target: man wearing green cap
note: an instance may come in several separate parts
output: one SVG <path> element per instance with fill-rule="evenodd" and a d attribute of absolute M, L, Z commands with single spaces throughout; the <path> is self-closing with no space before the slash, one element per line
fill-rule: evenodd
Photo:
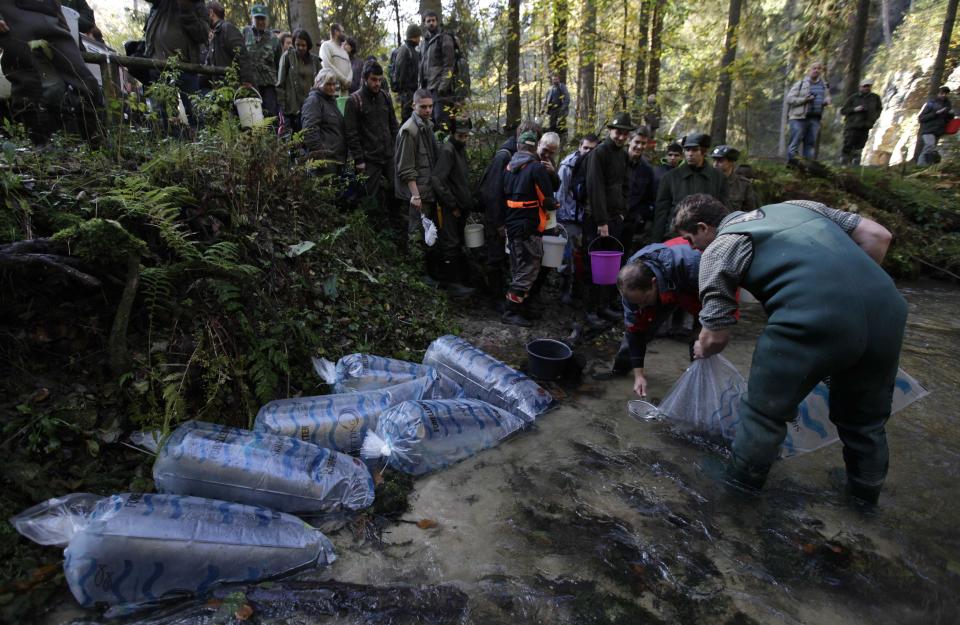
<path fill-rule="evenodd" d="M 636 127 L 628 112 L 618 112 L 607 125 L 609 136 L 587 157 L 586 183 L 588 203 L 585 214 L 583 233 L 585 249 L 589 249 L 595 240 L 601 237 L 612 237 L 619 240 L 622 234 L 623 219 L 626 208 L 626 197 L 628 181 L 627 170 L 627 154 L 624 148 L 630 134 Z M 604 325 L 598 316 L 603 310 L 611 318 L 619 319 L 620 313 L 606 310 L 616 291 L 611 287 L 588 284 L 585 290 L 586 302 L 585 310 L 587 322 L 592 326 Z M 587 265 L 586 274 L 590 273 L 589 254 L 584 257 Z"/>
<path fill-rule="evenodd" d="M 405 122 L 413 112 L 412 101 L 414 92 L 419 88 L 419 77 L 420 55 L 418 48 L 421 40 L 422 32 L 420 26 L 415 24 L 409 24 L 406 30 L 406 37 L 404 43 L 393 51 L 391 55 L 390 76 L 391 90 L 397 94 L 401 108 L 400 123 Z"/>
<path fill-rule="evenodd" d="M 759 208 L 759 202 L 750 181 L 737 172 L 737 162 L 740 155 L 739 150 L 728 145 L 719 145 L 714 148 L 710 155 L 716 169 L 726 177 L 728 186 L 728 199 L 726 204 L 731 211 L 751 211 Z"/>
<path fill-rule="evenodd" d="M 664 175 L 659 184 L 655 208 L 654 225 L 651 237 L 654 242 L 662 242 L 668 238 L 672 230 L 672 221 L 678 203 L 686 197 L 698 193 L 704 193 L 714 197 L 724 204 L 728 204 L 728 185 L 726 177 L 705 160 L 711 141 L 709 135 L 701 133 L 691 133 L 681 140 L 685 163 Z"/>
<path fill-rule="evenodd" d="M 278 100 L 276 88 L 278 68 L 282 52 L 280 41 L 269 29 L 269 20 L 267 10 L 263 4 L 257 3 L 251 7 L 252 24 L 245 27 L 244 34 L 245 42 L 252 67 L 254 85 L 261 96 L 264 116 L 276 116 L 278 112 Z"/>

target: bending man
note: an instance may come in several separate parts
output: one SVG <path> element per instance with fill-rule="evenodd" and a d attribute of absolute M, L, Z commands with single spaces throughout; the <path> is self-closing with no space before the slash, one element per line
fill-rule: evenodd
<path fill-rule="evenodd" d="M 673 226 L 702 253 L 699 276 L 702 330 L 694 347 L 695 357 L 704 358 L 723 351 L 729 339 L 735 289 L 741 285 L 761 302 L 769 318 L 754 351 L 747 392 L 741 399 L 738 424 L 726 475 L 732 482 L 750 489 L 761 489 L 800 403 L 819 381 L 830 378 L 830 415 L 842 442 L 850 495 L 875 504 L 888 470 L 888 451 L 884 426 L 889 417 L 908 305 L 880 266 L 892 235 L 876 222 L 814 202 L 795 201 L 765 206 L 755 211 L 727 213 L 724 205 L 708 196 L 697 194 L 681 201 Z"/>

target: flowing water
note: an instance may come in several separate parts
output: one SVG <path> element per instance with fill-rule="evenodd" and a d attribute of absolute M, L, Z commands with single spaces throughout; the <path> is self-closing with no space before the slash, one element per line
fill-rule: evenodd
<path fill-rule="evenodd" d="M 871 513 L 852 507 L 843 497 L 844 476 L 839 444 L 776 464 L 763 495 L 753 498 L 728 494 L 721 485 L 722 450 L 672 429 L 668 423 L 636 421 L 626 413 L 632 378 L 597 383 L 588 378 L 530 431 L 451 468 L 417 480 L 406 522 L 388 526 L 381 545 L 356 539 L 346 530 L 332 536 L 340 559 L 318 579 L 337 581 L 320 591 L 285 585 L 245 598 L 254 608 L 253 622 L 298 623 L 513 623 L 854 624 L 943 624 L 960 622 L 960 507 L 957 484 L 960 471 L 960 369 L 952 355 L 960 346 L 960 290 L 927 283 L 902 287 L 911 307 L 901 365 L 932 393 L 895 416 L 888 425 L 892 467 L 878 510 Z M 686 366 L 686 345 L 664 338 L 652 344 L 646 362 L 653 395 L 663 395 Z M 746 373 L 755 337 L 763 323 L 763 310 L 749 305 L 726 356 Z M 154 622 L 218 623 L 210 605 Z M 426 530 L 413 523 L 426 518 L 437 525 Z"/>

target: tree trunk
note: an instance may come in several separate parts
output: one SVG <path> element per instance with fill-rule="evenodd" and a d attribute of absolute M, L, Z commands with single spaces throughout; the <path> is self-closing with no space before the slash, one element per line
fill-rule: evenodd
<path fill-rule="evenodd" d="M 561 83 L 566 83 L 568 70 L 567 48 L 569 13 L 569 0 L 554 0 L 553 7 L 552 47 L 551 51 L 550 69 L 559 75 Z"/>
<path fill-rule="evenodd" d="M 946 58 L 948 52 L 953 29 L 957 14 L 958 0 L 948 0 L 942 31 L 937 54 L 932 70 L 930 84 L 928 92 L 928 99 L 934 98 L 942 84 Z M 921 146 L 921 137 L 918 129 L 917 141 L 914 152 L 914 161 L 919 157 Z"/>
<path fill-rule="evenodd" d="M 442 16 L 442 0 L 419 0 L 419 9 L 418 13 L 421 17 L 425 11 L 431 10 L 437 13 L 438 16 Z"/>
<path fill-rule="evenodd" d="M 947 7 L 937 54 L 932 70 L 930 86 L 928 93 L 929 98 L 935 97 L 939 88 L 942 84 L 945 64 L 954 25 L 956 18 L 958 6 L 958 0 L 949 0 Z"/>
<path fill-rule="evenodd" d="M 510 129 L 515 129 L 521 120 L 520 67 L 520 0 L 509 0 L 508 9 L 507 73 L 507 90 L 506 127 Z"/>
<path fill-rule="evenodd" d="M 853 94 L 857 93 L 863 70 L 863 54 L 870 9 L 871 0 L 858 0 L 855 20 L 851 43 L 850 58 L 844 87 L 844 101 Z"/>
<path fill-rule="evenodd" d="M 579 72 L 580 92 L 578 96 L 578 120 L 582 128 L 592 130 L 596 124 L 595 87 L 596 71 L 597 6 L 596 0 L 584 0 L 583 12 L 584 18 L 583 30 L 581 34 L 581 56 Z"/>
<path fill-rule="evenodd" d="M 619 67 L 617 93 L 616 99 L 620 101 L 619 110 L 626 110 L 627 104 L 627 94 L 626 90 L 627 78 L 627 61 L 628 39 L 628 10 L 629 0 L 623 0 L 622 33 Z"/>
<path fill-rule="evenodd" d="M 649 72 L 646 92 L 647 96 L 652 95 L 656 96 L 658 91 L 661 65 L 662 43 L 662 34 L 666 4 L 666 0 L 656 0 L 653 13 Z"/>
<path fill-rule="evenodd" d="M 288 0 L 288 12 L 291 31 L 298 29 L 302 29 L 307 31 L 315 43 L 321 43 L 325 38 L 320 30 L 316 4 L 314 0 Z"/>
<path fill-rule="evenodd" d="M 886 46 L 892 46 L 892 34 L 890 22 L 890 11 L 889 0 L 881 0 L 881 18 L 884 42 Z"/>
<path fill-rule="evenodd" d="M 634 101 L 634 106 L 637 116 L 642 111 L 648 54 L 650 23 L 650 18 L 649 9 L 651 0 L 641 0 L 640 4 L 639 21 L 639 32 L 637 46 L 637 52 L 634 87 L 633 93 Z"/>
<path fill-rule="evenodd" d="M 401 20 L 400 13 L 399 0 L 393 0 L 393 9 L 395 14 L 396 30 L 396 47 L 401 47 L 405 33 L 401 29 Z"/>
<path fill-rule="evenodd" d="M 712 119 L 711 135 L 713 144 L 725 144 L 732 87 L 732 77 L 730 71 L 730 67 L 736 59 L 738 40 L 738 29 L 740 18 L 742 0 L 730 0 L 729 6 L 728 23 L 724 44 L 724 53 L 721 61 L 719 83 L 716 95 Z"/>
<path fill-rule="evenodd" d="M 778 153 L 780 157 L 786 157 L 787 151 L 786 131 L 788 123 L 788 109 L 787 96 L 791 83 L 791 75 L 793 64 L 792 53 L 784 66 L 784 73 L 783 92 L 778 147 Z M 783 13 L 787 20 L 788 26 L 787 32 L 789 37 L 796 31 L 796 21 L 798 16 L 797 7 L 797 0 L 787 0 Z"/>

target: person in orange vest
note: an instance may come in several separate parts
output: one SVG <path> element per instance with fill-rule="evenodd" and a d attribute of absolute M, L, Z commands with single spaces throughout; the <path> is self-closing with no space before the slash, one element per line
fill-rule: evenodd
<path fill-rule="evenodd" d="M 547 221 L 547 211 L 556 209 L 553 185 L 550 174 L 537 155 L 537 137 L 535 132 L 525 130 L 518 138 L 517 151 L 511 159 L 504 174 L 504 195 L 507 207 L 505 223 L 510 254 L 511 282 L 506 295 L 506 309 L 501 322 L 526 327 L 533 325 L 524 315 L 524 303 L 539 273 L 543 254 L 542 237 Z"/>

